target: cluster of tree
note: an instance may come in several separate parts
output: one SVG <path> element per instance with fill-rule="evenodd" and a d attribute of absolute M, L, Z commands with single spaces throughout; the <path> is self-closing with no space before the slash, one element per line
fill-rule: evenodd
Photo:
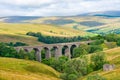
<path fill-rule="evenodd" d="M 8 42 L 10 43 L 5 43 L 6 45 L 14 47 L 23 46 L 28 46 L 28 44 L 21 42 L 12 43 L 14 42 Z"/>
<path fill-rule="evenodd" d="M 81 58 L 74 59 L 67 61 L 64 65 L 63 74 L 61 76 L 62 79 L 65 80 L 77 80 L 77 78 L 81 77 L 88 74 L 89 72 L 87 71 L 89 71 L 87 67 L 88 67 L 88 61 L 86 57 L 84 56 L 79 57 Z"/>
<path fill-rule="evenodd" d="M 116 34 L 109 34 L 105 36 L 105 39 L 109 42 L 116 42 L 119 47 L 120 45 L 120 36 Z"/>
<path fill-rule="evenodd" d="M 38 41 L 43 42 L 48 44 L 57 43 L 72 42 L 82 41 L 87 40 L 95 40 L 95 42 L 90 44 L 95 45 L 100 45 L 104 43 L 105 41 L 110 42 L 116 42 L 114 43 L 109 43 L 107 44 L 111 44 L 107 46 L 113 48 L 116 44 L 116 46 L 120 46 L 120 36 L 118 34 L 114 34 L 100 35 L 92 37 L 79 37 L 81 36 L 69 37 L 70 38 L 66 37 L 62 37 L 48 36 L 42 35 L 42 34 L 38 32 L 37 33 L 31 32 L 29 32 L 25 35 L 33 36 L 38 38 Z"/>
<path fill-rule="evenodd" d="M 89 61 L 87 57 L 89 56 L 81 56 L 80 58 L 76 58 L 68 61 L 64 64 L 65 66 L 63 70 L 63 74 L 61 76 L 62 79 L 67 80 L 77 80 L 77 78 L 79 78 L 92 72 L 97 70 L 101 69 L 104 64 L 109 62 L 106 61 L 106 58 L 104 54 L 105 53 L 97 53 L 93 55 L 92 55 Z M 89 62 L 90 60 L 90 64 Z"/>
<path fill-rule="evenodd" d="M 85 40 L 85 38 L 79 36 L 71 37 L 62 37 L 48 36 L 43 35 L 39 32 L 36 33 L 32 32 L 28 32 L 26 35 L 37 37 L 38 37 L 38 41 L 43 42 L 49 44 L 55 43 L 59 43 L 72 42 L 76 42 L 81 40 Z"/>
<path fill-rule="evenodd" d="M 103 41 L 112 42 L 116 42 L 117 46 L 120 46 L 120 35 L 118 34 L 109 34 L 105 35 L 100 35 L 93 37 L 89 38 L 92 40 Z"/>
<path fill-rule="evenodd" d="M 13 48 L 15 47 L 9 46 L 5 43 L 0 43 L 0 56 L 3 57 L 9 57 L 13 58 L 24 59 L 35 60 L 35 58 L 34 51 L 30 52 L 29 53 L 24 51 L 25 50 L 21 50 L 18 52 Z"/>
<path fill-rule="evenodd" d="M 46 59 L 42 61 L 44 63 L 52 67 L 58 71 L 62 73 L 60 77 L 64 80 L 76 80 L 81 77 L 86 75 L 94 71 L 101 69 L 105 63 L 109 63 L 106 61 L 105 53 L 95 53 L 97 54 L 93 54 L 90 58 L 90 60 L 87 55 L 81 55 L 80 57 L 72 59 L 68 59 L 67 57 L 63 56 L 57 59 L 56 58 L 52 58 L 47 60 Z M 89 80 L 92 78 L 90 77 L 87 79 Z M 98 78 L 94 78 L 97 79 L 102 77 L 96 77 Z"/>
<path fill-rule="evenodd" d="M 57 70 L 57 71 L 62 72 L 61 78 L 64 80 L 77 80 L 77 78 L 78 78 L 85 75 L 89 74 L 91 72 L 101 69 L 105 63 L 109 63 L 106 60 L 105 53 L 97 53 L 103 50 L 103 48 L 102 44 L 104 44 L 104 39 L 101 39 L 97 40 L 93 42 L 89 45 L 84 44 L 79 46 L 80 47 L 74 48 L 72 55 L 73 55 L 73 59 L 69 60 L 67 57 L 63 56 L 58 59 L 54 58 L 49 59 L 45 60 L 47 59 L 42 60 L 42 62 L 52 67 Z M 96 54 L 92 54 L 91 58 L 90 59 L 89 61 L 88 58 L 85 56 L 90 53 L 94 53 L 97 52 Z M 90 63 L 87 62 L 90 61 Z M 91 79 L 91 78 L 92 77 L 88 78 Z"/>
<path fill-rule="evenodd" d="M 74 48 L 73 53 L 73 58 L 76 58 L 82 55 L 93 53 L 98 52 L 103 50 L 103 47 L 100 45 L 92 45 L 94 44 L 97 42 L 91 44 L 91 45 L 87 45 L 85 44 L 81 45 L 78 47 Z"/>

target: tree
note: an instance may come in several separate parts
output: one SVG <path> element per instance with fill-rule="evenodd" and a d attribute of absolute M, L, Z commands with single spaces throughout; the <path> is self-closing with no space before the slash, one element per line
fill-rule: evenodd
<path fill-rule="evenodd" d="M 20 42 L 16 42 L 13 46 L 15 47 L 20 46 L 28 46 L 28 44 Z"/>
<path fill-rule="evenodd" d="M 35 53 L 34 55 L 35 51 L 32 51 L 27 54 L 28 55 L 28 59 L 31 60 L 36 60 Z"/>
<path fill-rule="evenodd" d="M 77 49 L 76 47 L 73 51 L 73 57 L 75 58 L 81 56 L 79 55 L 83 55 L 88 54 L 89 50 L 89 46 L 85 44 L 82 45 L 80 45 Z"/>
<path fill-rule="evenodd" d="M 93 45 L 100 45 L 104 43 L 104 39 L 100 38 L 101 39 L 97 39 L 93 42 L 89 44 Z"/>
<path fill-rule="evenodd" d="M 107 63 L 107 62 L 106 58 L 105 53 L 101 52 L 97 53 L 96 53 L 91 56 L 91 65 L 93 65 L 93 69 L 96 70 L 98 70 L 102 68 L 105 63 Z"/>
<path fill-rule="evenodd" d="M 14 57 L 14 59 L 17 55 L 16 52 L 17 54 L 16 50 L 12 47 L 7 46 L 5 43 L 0 43 L 0 56 L 5 57 Z"/>
<path fill-rule="evenodd" d="M 117 45 L 120 46 L 120 39 L 117 41 Z"/>
<path fill-rule="evenodd" d="M 27 33 L 26 34 L 26 35 L 33 36 L 38 38 L 38 41 L 43 42 L 48 44 L 57 43 L 69 42 L 73 42 L 83 40 L 83 39 L 85 40 L 87 39 L 79 36 L 75 37 L 77 36 L 73 37 L 62 37 L 48 36 L 42 35 L 41 33 L 37 32 L 38 33 L 33 32 L 29 32 Z"/>
<path fill-rule="evenodd" d="M 24 50 L 20 49 L 20 51 L 16 54 L 18 54 L 18 58 L 21 59 L 25 59 L 25 55 L 27 54 Z"/>
<path fill-rule="evenodd" d="M 53 57 L 49 59 L 45 59 L 42 61 L 43 63 L 48 65 L 52 67 L 56 70 L 60 72 L 63 72 L 64 66 L 64 64 L 67 60 L 68 62 L 68 57 L 64 56 L 59 57 L 57 60 L 57 58 L 53 58 Z"/>
<path fill-rule="evenodd" d="M 89 53 L 91 53 L 98 52 L 103 50 L 103 47 L 100 45 L 92 45 L 88 46 L 90 47 Z"/>
<path fill-rule="evenodd" d="M 72 79 L 77 80 L 77 78 L 87 74 L 87 70 L 88 62 L 87 58 L 85 56 L 81 56 L 80 58 L 70 60 L 65 63 L 64 72 L 65 73 L 61 76 L 64 78 L 66 77 L 66 80 L 74 80 Z M 69 78 L 74 77 L 71 79 Z"/>

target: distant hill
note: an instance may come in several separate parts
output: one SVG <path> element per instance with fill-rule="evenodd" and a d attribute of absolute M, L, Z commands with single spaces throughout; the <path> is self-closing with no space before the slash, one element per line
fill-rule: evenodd
<path fill-rule="evenodd" d="M 103 23 L 102 23 L 95 21 L 82 21 L 84 22 L 80 22 L 80 24 L 85 26 L 92 27 L 101 26 L 105 24 Z"/>
<path fill-rule="evenodd" d="M 120 34 L 120 11 L 103 11 L 101 12 L 95 12 L 82 14 L 74 16 L 58 16 L 48 17 L 32 16 L 12 16 L 4 17 L 0 17 L 0 22 L 8 23 L 13 24 L 18 23 L 17 27 L 18 26 L 22 26 L 19 24 L 23 23 L 21 24 L 27 24 L 24 26 L 27 26 L 29 24 L 34 24 L 39 25 L 44 24 L 48 26 L 49 30 L 50 31 L 48 31 L 43 34 L 50 34 L 54 35 L 54 34 L 58 36 L 67 36 L 65 35 L 69 36 L 71 33 L 73 37 L 73 33 L 74 32 L 70 32 L 68 33 L 67 31 L 63 33 L 64 29 L 61 33 L 61 31 L 56 32 L 53 28 L 52 30 L 51 26 L 58 27 L 57 29 L 60 28 L 65 28 L 63 29 L 69 28 L 71 28 L 78 31 L 74 33 L 79 33 L 83 35 L 85 34 L 83 32 L 87 33 L 85 32 L 96 34 L 104 34 L 115 33 Z M 41 28 L 40 27 L 41 30 L 38 30 L 40 33 L 41 31 L 43 29 Z M 54 33 L 49 33 L 52 31 Z M 74 34 L 74 35 L 78 35 L 79 34 Z M 32 31 L 34 30 L 29 30 Z M 3 27 L 2 25 L 1 27 Z M 39 26 L 41 27 L 43 26 Z"/>
<path fill-rule="evenodd" d="M 44 23 L 46 24 L 50 24 L 61 25 L 73 23 L 75 23 L 75 21 L 73 20 L 62 19 L 58 19 L 56 20 L 45 20 Z"/>
<path fill-rule="evenodd" d="M 96 12 L 88 13 L 77 15 L 78 16 L 97 16 L 110 17 L 120 17 L 120 11 L 104 11 L 102 12 Z"/>
<path fill-rule="evenodd" d="M 7 17 L 1 17 L 0 19 L 5 19 L 2 21 L 9 23 L 23 23 L 23 21 L 30 20 L 32 20 L 37 19 L 42 17 L 36 16 L 9 16 Z"/>
<path fill-rule="evenodd" d="M 49 19 L 45 20 L 44 24 L 45 23 L 58 24 L 58 25 L 61 24 L 73 23 L 76 22 L 72 20 L 68 20 L 65 18 L 78 17 L 93 16 L 108 17 L 112 18 L 116 17 L 120 17 L 120 11 L 104 11 L 100 12 L 96 12 L 86 13 L 74 16 L 64 16 L 66 17 L 60 16 L 54 16 L 58 19 L 57 20 L 53 20 Z M 4 17 L 0 17 L 0 21 L 2 18 L 4 22 L 11 23 L 24 23 L 24 21 L 27 21 L 34 20 L 42 18 L 46 18 L 47 17 L 35 16 L 8 16 Z"/>

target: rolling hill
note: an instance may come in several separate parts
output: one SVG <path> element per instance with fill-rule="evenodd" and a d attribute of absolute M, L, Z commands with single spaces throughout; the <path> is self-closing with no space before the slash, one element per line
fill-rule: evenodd
<path fill-rule="evenodd" d="M 78 15 L 79 16 L 98 16 L 111 18 L 120 17 L 120 11 L 116 11 L 118 10 L 114 11 L 106 11 L 94 12 L 82 14 Z"/>
<path fill-rule="evenodd" d="M 73 17 L 66 17 L 60 18 L 62 17 L 55 17 L 57 18 L 53 17 L 45 18 L 41 18 L 34 20 L 27 21 L 27 22 L 41 24 L 41 23 L 44 24 L 52 24 L 57 25 L 61 27 L 65 27 L 70 28 L 77 30 L 83 31 L 100 34 L 105 34 L 114 33 L 118 33 L 116 34 L 120 33 L 120 18 L 111 18 L 96 16 L 75 16 Z"/>
<path fill-rule="evenodd" d="M 43 44 L 42 42 L 38 42 L 37 38 L 26 35 L 26 33 L 31 31 L 32 32 L 40 32 L 44 35 L 51 36 L 66 37 L 79 36 L 93 36 L 94 34 L 88 32 L 76 30 L 70 28 L 66 28 L 53 25 L 43 24 L 31 24 L 25 23 L 27 24 L 13 23 L 15 24 L 11 23 L 0 23 L 0 42 L 22 42 L 26 43 L 30 45 L 39 45 Z"/>
<path fill-rule="evenodd" d="M 22 21 L 29 20 L 37 19 L 38 18 L 42 18 L 38 16 L 8 16 L 6 17 L 1 17 L 0 19 L 4 20 L 3 21 L 3 22 L 10 23 L 22 23 Z"/>
<path fill-rule="evenodd" d="M 1 17 L 0 20 L 1 22 L 15 24 L 34 24 L 39 25 L 43 24 L 52 26 L 57 27 L 63 28 L 67 29 L 65 28 L 70 28 L 75 30 L 79 30 L 81 33 L 81 31 L 83 32 L 87 32 L 97 34 L 104 34 L 115 33 L 119 34 L 120 32 L 120 11 L 104 11 L 102 12 L 95 12 L 82 14 L 74 16 L 65 16 L 67 17 L 60 16 L 48 17 L 32 16 L 15 16 Z"/>
<path fill-rule="evenodd" d="M 110 63 L 111 64 L 115 64 L 115 69 L 111 71 L 103 71 L 102 69 L 98 71 L 95 71 L 82 78 L 78 79 L 81 80 L 86 80 L 87 77 L 91 75 L 98 74 L 106 78 L 108 79 L 106 80 L 120 80 L 120 73 L 119 75 L 120 69 L 120 47 L 116 48 L 115 48 L 104 51 L 106 54 L 107 59 Z"/>
<path fill-rule="evenodd" d="M 59 73 L 52 68 L 48 66 L 38 62 L 34 61 L 23 60 L 11 58 L 6 58 L 0 57 L 0 80 L 59 80 Z"/>

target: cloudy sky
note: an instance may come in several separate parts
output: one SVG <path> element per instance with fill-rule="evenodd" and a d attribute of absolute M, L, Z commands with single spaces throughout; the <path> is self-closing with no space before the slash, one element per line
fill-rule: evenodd
<path fill-rule="evenodd" d="M 120 10 L 120 0 L 0 0 L 0 16 L 18 16 L 16 15 L 23 16 L 60 16 L 73 15 L 85 13 L 90 12 L 105 11 Z"/>

